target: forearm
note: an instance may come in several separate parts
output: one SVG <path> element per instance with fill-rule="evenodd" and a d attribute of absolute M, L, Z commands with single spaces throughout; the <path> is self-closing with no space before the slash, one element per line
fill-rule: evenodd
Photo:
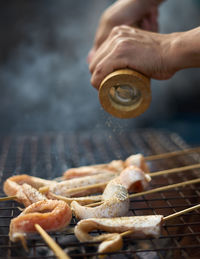
<path fill-rule="evenodd" d="M 189 31 L 177 33 L 174 33 L 174 39 L 172 40 L 171 47 L 171 52 L 172 66 L 176 66 L 175 67 L 176 70 L 180 70 L 186 68 L 196 67 L 200 67 L 200 27 L 198 27 L 194 29 Z"/>

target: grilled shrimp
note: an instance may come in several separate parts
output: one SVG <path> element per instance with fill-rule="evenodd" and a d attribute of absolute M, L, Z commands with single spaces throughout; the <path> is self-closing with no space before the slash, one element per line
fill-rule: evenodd
<path fill-rule="evenodd" d="M 99 218 L 103 217 L 108 218 L 112 217 L 123 216 L 127 214 L 129 210 L 129 202 L 128 193 L 126 189 L 126 188 L 121 185 L 111 181 L 111 183 L 107 185 L 102 196 L 102 200 L 104 201 L 102 205 L 92 208 L 83 206 L 78 203 L 79 202 L 73 201 L 71 204 L 72 211 L 73 211 L 76 217 L 80 219 L 93 218 Z"/>
<path fill-rule="evenodd" d="M 102 191 L 102 187 L 95 187 L 92 189 L 86 190 L 88 189 L 82 190 L 69 190 L 71 189 L 89 185 L 107 182 L 115 177 L 115 175 L 116 174 L 108 172 L 110 173 L 104 173 L 90 176 L 86 176 L 78 178 L 70 179 L 72 180 L 67 180 L 54 184 L 50 185 L 49 190 L 51 192 L 57 195 L 66 196 L 66 197 L 77 196 L 84 196 L 89 194 L 96 193 Z"/>
<path fill-rule="evenodd" d="M 36 232 L 35 226 L 36 222 L 38 224 L 47 231 L 53 231 L 61 229 L 65 227 L 70 223 L 72 215 L 70 207 L 63 201 L 53 200 L 45 200 L 34 203 L 26 208 L 19 216 L 11 220 L 9 236 L 11 241 L 15 242 L 16 241 L 25 238 L 27 234 Z"/>
<path fill-rule="evenodd" d="M 36 177 L 31 176 L 24 174 L 23 175 L 19 175 L 13 176 L 7 179 L 4 183 L 4 184 L 3 188 L 5 193 L 9 196 L 15 196 L 16 194 L 19 190 L 21 185 L 25 183 L 29 184 L 31 186 L 36 189 L 40 189 L 39 188 L 44 186 L 48 186 L 57 182 L 53 181 L 47 180 Z"/>
<path fill-rule="evenodd" d="M 86 176 L 92 175 L 96 175 L 102 173 L 115 173 L 117 174 L 121 172 L 122 169 L 123 171 L 124 166 L 124 162 L 121 160 L 113 160 L 113 161 L 107 164 L 92 165 L 88 166 L 84 166 L 76 168 L 71 168 L 64 172 L 63 177 L 65 179 L 69 179 Z"/>

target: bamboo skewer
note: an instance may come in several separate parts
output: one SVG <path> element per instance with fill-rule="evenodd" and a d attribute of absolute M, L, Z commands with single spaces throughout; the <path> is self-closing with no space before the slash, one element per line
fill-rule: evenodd
<path fill-rule="evenodd" d="M 5 197 L 1 197 L 0 199 L 0 203 L 2 201 L 14 200 L 18 197 L 16 196 L 9 196 Z"/>
<path fill-rule="evenodd" d="M 57 257 L 57 258 L 62 259 L 68 259 L 72 258 L 68 256 L 61 248 L 47 233 L 40 225 L 36 224 L 35 223 L 35 227 L 36 229 L 48 245 L 53 251 Z"/>
<path fill-rule="evenodd" d="M 163 191 L 164 191 L 175 188 L 191 184 L 200 183 L 200 178 L 196 179 L 190 180 L 189 181 L 185 181 L 180 183 L 164 186 L 160 187 L 150 190 L 142 192 L 136 193 L 129 195 L 129 198 L 132 198 L 140 196 L 149 194 L 158 192 Z M 100 202 L 92 203 L 85 206 L 89 207 L 92 207 L 100 205 L 104 202 L 102 201 Z"/>
<path fill-rule="evenodd" d="M 166 221 L 181 215 L 194 210 L 197 209 L 199 209 L 200 208 L 200 204 L 193 206 L 189 208 L 183 210 L 167 216 L 165 216 L 163 220 Z"/>
<path fill-rule="evenodd" d="M 151 161 L 153 160 L 157 160 L 161 159 L 168 158 L 181 155 L 192 153 L 194 153 L 198 151 L 200 151 L 200 147 L 196 147 L 194 148 L 190 148 L 182 150 L 174 151 L 160 154 L 147 156 L 146 155 L 145 160 Z"/>

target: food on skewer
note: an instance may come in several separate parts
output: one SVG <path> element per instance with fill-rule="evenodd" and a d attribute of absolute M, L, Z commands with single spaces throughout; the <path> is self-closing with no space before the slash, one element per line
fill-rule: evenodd
<path fill-rule="evenodd" d="M 63 177 L 63 178 L 68 179 L 75 178 L 83 176 L 94 175 L 105 172 L 112 172 L 118 174 L 124 169 L 129 166 L 133 165 L 138 167 L 143 171 L 146 173 L 150 173 L 144 157 L 142 154 L 135 154 L 137 155 L 132 155 L 128 157 L 125 161 L 121 160 L 114 160 L 109 163 L 105 164 L 94 165 L 78 167 L 79 168 L 71 168 L 64 172 Z"/>
<path fill-rule="evenodd" d="M 95 193 L 101 192 L 105 188 L 105 184 L 103 187 L 98 187 L 90 188 L 88 191 L 86 187 L 83 191 L 78 189 L 80 187 L 87 186 L 99 183 L 104 183 L 109 181 L 115 177 L 116 175 L 113 173 L 108 172 L 110 173 L 104 173 L 90 176 L 86 176 L 63 181 L 53 184 L 49 186 L 49 191 L 57 195 L 65 196 L 66 197 L 79 196 L 83 196 Z M 74 191 L 73 188 L 78 188 Z"/>
<path fill-rule="evenodd" d="M 33 187 L 33 188 L 38 189 L 42 187 L 51 185 L 52 184 L 57 182 L 52 180 L 47 180 L 37 177 L 29 176 L 31 175 L 21 174 L 23 175 L 19 175 L 13 176 L 9 178 L 4 182 L 4 186 L 3 187 L 5 193 L 9 196 L 14 196 L 17 192 L 22 184 L 26 183 Z"/>
<path fill-rule="evenodd" d="M 44 201 L 39 201 L 29 206 L 17 217 L 11 220 L 9 236 L 11 241 L 15 242 L 19 240 L 23 240 L 27 234 L 36 232 L 35 226 L 33 225 L 38 224 L 47 231 L 53 231 L 61 229 L 65 227 L 70 223 L 72 215 L 70 207 L 63 201 L 53 200 L 42 200 Z"/>
<path fill-rule="evenodd" d="M 107 164 L 99 164 L 86 166 L 82 166 L 77 168 L 71 168 L 64 172 L 63 177 L 65 179 L 69 179 L 81 177 L 85 176 L 94 175 L 102 173 L 107 173 L 112 172 L 117 174 L 121 172 L 124 168 L 124 162 L 121 160 L 113 160 L 113 161 Z"/>
<path fill-rule="evenodd" d="M 152 179 L 140 169 L 135 166 L 130 166 L 122 171 L 120 175 L 109 182 L 104 191 L 102 195 L 102 205 L 92 208 L 80 205 L 79 203 L 75 201 L 71 203 L 71 207 L 75 214 L 77 218 L 81 219 L 85 218 L 98 217 L 113 217 L 122 216 L 126 215 L 125 212 L 128 207 L 127 205 L 128 197 L 128 192 L 132 192 L 135 191 L 139 192 L 144 190 L 148 186 L 148 182 Z M 123 205 L 126 209 L 122 209 Z M 127 198 L 124 200 L 123 196 Z M 122 197 L 121 199 L 120 194 Z"/>
<path fill-rule="evenodd" d="M 97 241 L 102 238 L 105 234 L 98 236 L 93 236 L 88 233 L 94 230 L 101 230 L 113 233 L 122 233 L 131 229 L 133 232 L 130 237 L 141 238 L 152 237 L 156 238 L 159 237 L 162 224 L 163 220 L 163 215 L 148 215 L 146 216 L 133 216 L 127 217 L 105 218 L 96 218 L 84 219 L 78 222 L 74 230 L 75 234 L 79 241 L 83 242 L 88 241 Z"/>
<path fill-rule="evenodd" d="M 72 211 L 73 211 L 76 217 L 80 219 L 105 217 L 107 218 L 127 215 L 127 214 L 129 210 L 129 201 L 127 189 L 123 186 L 114 182 L 111 181 L 111 184 L 107 185 L 102 196 L 103 204 L 94 208 L 87 207 L 80 205 L 77 201 L 73 201 L 71 204 Z"/>
<path fill-rule="evenodd" d="M 19 188 L 16 194 L 15 193 L 16 199 L 19 203 L 25 204 L 23 205 L 26 207 L 27 207 L 32 204 L 38 201 L 47 200 L 47 197 L 39 192 L 39 191 L 28 184 L 22 184 Z"/>
<path fill-rule="evenodd" d="M 70 206 L 73 201 L 77 201 L 80 205 L 85 205 L 95 202 L 101 201 L 102 199 L 102 195 L 87 196 L 79 197 L 66 197 L 58 195 L 48 192 L 47 194 L 47 198 L 49 199 L 56 200 L 62 200 L 64 201 Z"/>
<path fill-rule="evenodd" d="M 150 180 L 151 182 L 151 177 L 147 174 L 146 174 L 139 168 L 135 166 L 131 165 L 131 166 L 126 167 L 120 174 L 119 176 L 112 180 L 113 181 L 117 182 L 125 187 L 128 191 L 129 192 L 140 192 L 146 190 L 149 185 Z"/>
<path fill-rule="evenodd" d="M 123 234 L 118 233 L 123 233 L 129 230 L 131 232 L 130 236 L 136 238 L 141 238 L 152 237 L 156 238 L 159 237 L 163 220 L 163 215 L 151 215 L 149 216 L 135 216 L 129 217 L 105 218 L 96 218 L 84 219 L 78 222 L 74 230 L 74 232 L 78 240 L 82 242 L 90 241 L 93 242 L 102 242 L 98 248 L 98 252 L 113 252 L 122 248 L 123 242 L 122 238 Z M 88 233 L 94 230 L 100 230 L 105 231 L 113 233 L 111 234 L 102 234 L 98 236 L 93 236 Z"/>

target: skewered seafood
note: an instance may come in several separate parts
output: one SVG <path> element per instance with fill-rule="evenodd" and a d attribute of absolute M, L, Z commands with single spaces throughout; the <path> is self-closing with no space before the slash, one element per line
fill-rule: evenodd
<path fill-rule="evenodd" d="M 63 177 L 65 179 L 69 179 L 86 176 L 90 175 L 94 175 L 102 173 L 109 173 L 111 172 L 116 173 L 116 174 L 121 172 L 124 168 L 124 162 L 121 160 L 113 160 L 113 161 L 107 164 L 100 164 L 87 166 L 83 166 L 76 168 L 71 168 L 64 172 Z"/>
<path fill-rule="evenodd" d="M 91 203 L 93 202 L 97 202 L 102 200 L 102 195 L 89 196 L 79 197 L 75 197 L 69 198 L 71 197 L 66 197 L 58 195 L 48 192 L 47 194 L 47 198 L 50 199 L 55 200 L 53 199 L 57 200 L 61 200 L 65 201 L 68 205 L 72 205 L 70 204 L 74 201 L 78 201 L 77 202 L 82 205 L 86 205 Z"/>
<path fill-rule="evenodd" d="M 102 196 L 103 203 L 99 206 L 93 208 L 87 207 L 81 205 L 76 201 L 72 201 L 71 206 L 72 210 L 77 218 L 81 219 L 90 218 L 112 217 L 123 216 L 127 214 L 129 209 L 129 201 L 127 189 L 123 186 L 119 184 L 112 181 L 111 182 L 111 183 L 107 185 Z"/>
<path fill-rule="evenodd" d="M 76 236 L 79 241 L 84 242 L 88 241 L 95 242 L 101 242 L 98 248 L 98 252 L 112 252 L 117 251 L 122 248 L 123 243 L 122 236 L 127 233 L 124 231 L 130 232 L 131 238 L 141 238 L 152 237 L 156 238 L 159 237 L 163 220 L 163 215 L 151 215 L 149 216 L 134 216 L 130 217 L 106 218 L 94 218 L 86 219 L 79 221 L 74 230 Z M 98 230 L 107 231 L 113 234 L 102 234 L 98 236 L 93 236 L 88 233 L 94 230 Z"/>
<path fill-rule="evenodd" d="M 28 184 L 22 184 L 15 195 L 16 196 L 16 200 L 20 203 L 24 204 L 25 208 L 26 207 L 38 201 L 45 200 L 47 200 L 46 196 L 42 194 L 37 190 Z"/>
<path fill-rule="evenodd" d="M 138 155 L 132 155 L 125 160 L 126 161 L 120 160 L 113 160 L 112 162 L 105 164 L 94 165 L 78 167 L 79 168 L 71 168 L 66 171 L 63 175 L 63 178 L 68 179 L 79 177 L 83 176 L 94 175 L 104 172 L 104 173 L 108 172 L 112 172 L 118 174 L 124 169 L 129 166 L 132 165 L 139 167 L 140 169 L 146 173 L 149 173 L 149 170 L 144 158 L 145 157 L 141 154 L 136 154 Z"/>
<path fill-rule="evenodd" d="M 59 230 L 65 227 L 70 223 L 72 215 L 70 207 L 63 201 L 53 200 L 42 200 L 44 201 L 39 201 L 29 206 L 17 217 L 11 220 L 9 236 L 11 241 L 15 242 L 16 241 L 25 238 L 27 234 L 36 232 L 34 224 L 38 224 L 47 231 Z"/>
<path fill-rule="evenodd" d="M 49 191 L 57 195 L 66 196 L 66 197 L 77 196 L 83 196 L 94 193 L 101 192 L 104 187 L 105 186 L 98 187 L 94 186 L 94 188 L 87 190 L 88 189 L 81 190 L 75 189 L 77 190 L 73 190 L 73 188 L 78 188 L 84 186 L 91 185 L 99 183 L 104 183 L 109 181 L 115 177 L 115 175 L 116 174 L 108 172 L 110 173 L 104 173 L 90 176 L 86 176 L 69 180 L 66 180 L 58 183 L 52 184 L 49 187 Z"/>
<path fill-rule="evenodd" d="M 122 171 L 120 175 L 115 179 L 129 191 L 127 192 L 140 192 L 145 190 L 148 186 L 150 181 L 151 181 L 151 177 L 147 174 L 144 173 L 141 169 L 137 167 L 132 165 L 133 166 L 129 166 Z"/>
<path fill-rule="evenodd" d="M 33 188 L 38 189 L 42 187 L 52 185 L 50 184 L 56 183 L 55 181 L 47 180 L 40 178 L 31 176 L 24 174 L 20 175 L 13 176 L 9 178 L 4 182 L 4 186 L 3 187 L 4 191 L 8 196 L 12 196 L 16 195 L 19 190 L 21 185 L 25 183 L 28 184 L 33 187 Z"/>
<path fill-rule="evenodd" d="M 97 229 L 113 233 L 122 233 L 131 229 L 133 232 L 130 237 L 138 238 L 155 237 L 155 238 L 159 236 L 163 219 L 163 215 L 148 215 L 146 216 L 135 216 L 127 217 L 105 218 L 96 218 L 84 219 L 78 222 L 74 230 L 75 234 L 79 241 L 83 242 L 88 241 L 98 241 L 103 237 L 99 236 L 92 236 L 88 233 Z"/>

